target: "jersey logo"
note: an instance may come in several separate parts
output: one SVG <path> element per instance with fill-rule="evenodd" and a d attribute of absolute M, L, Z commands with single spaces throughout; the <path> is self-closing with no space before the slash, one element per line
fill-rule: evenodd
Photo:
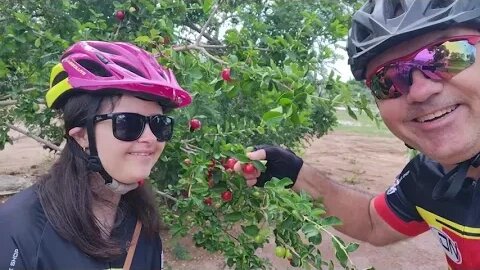
<path fill-rule="evenodd" d="M 16 261 L 18 257 L 19 252 L 18 249 L 14 249 L 13 255 L 12 256 L 12 260 L 10 261 L 9 270 L 13 270 L 16 264 Z"/>
<path fill-rule="evenodd" d="M 397 176 L 393 185 L 387 190 L 386 195 L 390 195 L 396 192 L 397 188 L 397 187 L 404 178 L 409 175 L 410 171 L 408 171 L 403 174 L 404 175 L 398 176 Z"/>
<path fill-rule="evenodd" d="M 459 249 L 458 248 L 458 244 L 453 240 L 446 233 L 435 228 L 431 228 L 431 229 L 438 238 L 440 243 L 444 250 L 447 256 L 454 262 L 458 264 L 462 264 L 462 257 Z"/>

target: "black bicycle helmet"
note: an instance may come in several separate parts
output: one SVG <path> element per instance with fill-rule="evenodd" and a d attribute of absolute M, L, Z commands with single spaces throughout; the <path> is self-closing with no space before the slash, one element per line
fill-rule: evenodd
<path fill-rule="evenodd" d="M 365 72 L 366 66 L 372 58 L 389 48 L 397 44 L 423 34 L 436 30 L 446 29 L 451 26 L 463 25 L 473 27 L 480 27 L 480 0 L 369 0 L 353 15 L 351 30 L 350 28 L 347 44 L 347 50 L 349 58 L 349 64 L 356 80 L 364 80 L 366 75 Z"/>

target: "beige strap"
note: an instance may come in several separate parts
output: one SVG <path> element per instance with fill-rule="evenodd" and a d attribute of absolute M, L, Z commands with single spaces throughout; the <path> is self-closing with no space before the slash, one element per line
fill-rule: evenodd
<path fill-rule="evenodd" d="M 132 237 L 128 251 L 123 268 L 123 270 L 129 270 L 132 262 L 136 247 L 140 233 L 142 226 L 142 224 L 140 220 L 137 220 L 136 226 Z"/>

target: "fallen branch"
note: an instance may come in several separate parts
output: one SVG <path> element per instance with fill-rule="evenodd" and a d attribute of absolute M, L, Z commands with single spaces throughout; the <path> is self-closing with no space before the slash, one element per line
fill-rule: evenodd
<path fill-rule="evenodd" d="M 155 188 L 155 192 L 160 195 L 160 196 L 165 197 L 176 202 L 178 201 L 178 199 L 164 192 L 160 191 L 156 189 Z"/>
<path fill-rule="evenodd" d="M 54 150 L 61 152 L 63 150 L 60 147 L 52 143 L 37 136 L 26 130 L 24 130 L 20 128 L 10 124 L 6 124 L 9 128 L 35 140 L 45 145 Z"/>
<path fill-rule="evenodd" d="M 15 100 L 3 100 L 5 101 L 0 101 L 0 106 L 9 106 L 13 105 L 17 103 Z"/>

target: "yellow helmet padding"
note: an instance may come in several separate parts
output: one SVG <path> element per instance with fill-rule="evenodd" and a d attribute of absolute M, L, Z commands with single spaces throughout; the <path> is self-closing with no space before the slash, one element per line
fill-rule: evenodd
<path fill-rule="evenodd" d="M 58 76 L 60 72 L 65 72 L 62 63 L 59 63 L 53 67 L 51 72 L 50 79 L 50 89 L 47 91 L 46 96 L 46 102 L 48 107 L 51 108 L 53 104 L 57 101 L 59 97 L 69 90 L 73 88 L 71 84 L 68 81 L 68 77 L 57 83 L 56 85 L 52 86 L 54 79 Z"/>

